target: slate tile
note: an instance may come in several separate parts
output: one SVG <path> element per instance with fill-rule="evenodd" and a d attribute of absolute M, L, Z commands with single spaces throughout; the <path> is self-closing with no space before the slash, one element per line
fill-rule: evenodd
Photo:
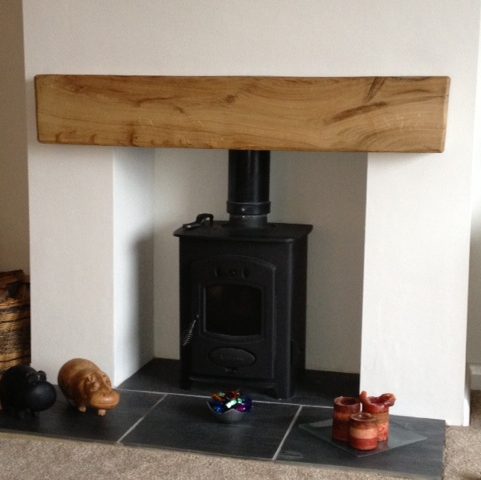
<path fill-rule="evenodd" d="M 125 389 L 138 390 L 154 392 L 166 392 L 181 393 L 184 391 L 179 387 L 180 371 L 180 364 L 179 360 L 163 359 L 153 359 L 121 384 L 118 388 Z"/>
<path fill-rule="evenodd" d="M 254 403 L 251 413 L 246 414 L 246 418 L 237 423 L 227 424 L 219 422 L 208 409 L 205 398 L 172 395 L 168 395 L 139 425 L 123 439 L 122 443 L 130 445 L 142 445 L 227 455 L 238 457 L 271 459 L 275 453 L 298 408 L 290 405 Z"/>
<path fill-rule="evenodd" d="M 331 411 L 304 406 L 278 457 L 279 461 L 284 461 L 336 466 L 348 468 L 356 468 L 371 471 L 397 473 L 435 479 L 441 478 L 443 470 L 443 457 L 445 430 L 445 425 L 444 421 L 405 417 L 391 416 L 391 421 L 396 423 L 402 427 L 426 437 L 426 440 L 397 448 L 371 456 L 357 457 L 317 438 L 299 427 L 300 424 L 314 422 L 331 418 Z"/>
<path fill-rule="evenodd" d="M 99 441 L 116 441 L 136 422 L 150 410 L 155 403 L 162 399 L 164 395 L 120 391 L 121 399 L 116 409 L 107 412 L 105 416 L 98 416 L 95 410 L 89 410 L 85 413 L 80 412 L 68 403 L 57 387 L 57 402 L 49 409 L 38 413 L 34 416 L 26 415 L 22 418 L 9 415 L 4 412 L 0 412 L 0 429 L 51 436 Z"/>

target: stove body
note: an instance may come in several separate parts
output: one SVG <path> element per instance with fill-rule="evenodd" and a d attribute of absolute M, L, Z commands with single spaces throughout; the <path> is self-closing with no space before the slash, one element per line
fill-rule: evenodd
<path fill-rule="evenodd" d="M 205 381 L 222 385 L 227 383 L 242 386 L 253 386 L 268 390 L 277 398 L 287 398 L 293 395 L 296 377 L 304 370 L 305 360 L 306 275 L 307 269 L 307 237 L 313 226 L 308 225 L 273 223 L 267 222 L 267 213 L 271 210 L 268 198 L 269 184 L 269 152 L 231 151 L 229 157 L 229 193 L 227 207 L 230 217 L 230 221 L 214 221 L 210 214 L 200 214 L 196 221 L 183 226 L 174 233 L 180 239 L 180 334 L 181 384 L 187 388 L 192 381 Z"/>

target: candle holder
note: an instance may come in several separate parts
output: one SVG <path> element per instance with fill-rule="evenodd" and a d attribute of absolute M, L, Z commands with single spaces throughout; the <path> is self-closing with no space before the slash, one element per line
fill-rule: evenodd
<path fill-rule="evenodd" d="M 372 414 L 363 412 L 362 413 L 358 413 L 351 416 L 349 424 L 349 445 L 356 450 L 367 451 L 376 449 L 378 446 L 378 431 L 376 418 Z"/>
<path fill-rule="evenodd" d="M 377 421 L 378 435 L 378 442 L 387 442 L 389 438 L 390 425 L 389 416 L 389 408 L 394 405 L 396 399 L 394 395 L 390 393 L 386 393 L 378 397 L 368 396 L 367 392 L 363 391 L 360 395 L 360 400 L 362 404 L 363 412 L 369 413 L 373 415 Z"/>
<path fill-rule="evenodd" d="M 332 436 L 333 440 L 341 442 L 349 442 L 349 424 L 351 416 L 352 415 L 360 412 L 361 406 L 360 402 L 358 398 L 341 396 L 334 399 L 334 404 L 332 430 Z"/>

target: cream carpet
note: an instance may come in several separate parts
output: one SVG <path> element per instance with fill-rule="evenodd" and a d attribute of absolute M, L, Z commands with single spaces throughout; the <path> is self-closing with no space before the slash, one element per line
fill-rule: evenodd
<path fill-rule="evenodd" d="M 117 445 L 80 442 L 6 433 L 0 433 L 0 479 L 16 480 L 45 479 L 81 480 L 86 479 L 128 479 L 139 480 L 162 479 L 185 480 L 194 479 L 231 480 L 259 480 L 263 479 L 282 480 L 332 480 L 336 479 L 361 480 L 412 478 L 395 475 L 391 476 L 357 470 L 344 470 L 315 466 L 305 466 L 259 461 L 252 461 L 155 449 L 134 448 Z M 447 427 L 445 458 L 445 480 L 481 480 L 481 392 L 474 392 L 472 402 L 472 423 L 470 427 Z"/>

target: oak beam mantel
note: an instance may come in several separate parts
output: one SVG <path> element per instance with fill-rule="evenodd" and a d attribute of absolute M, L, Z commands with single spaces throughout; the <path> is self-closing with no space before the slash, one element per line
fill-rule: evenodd
<path fill-rule="evenodd" d="M 38 139 L 44 143 L 123 146 L 272 150 L 384 152 L 442 152 L 444 147 L 449 89 L 449 77 L 201 77 L 74 75 L 39 75 L 35 77 Z"/>

